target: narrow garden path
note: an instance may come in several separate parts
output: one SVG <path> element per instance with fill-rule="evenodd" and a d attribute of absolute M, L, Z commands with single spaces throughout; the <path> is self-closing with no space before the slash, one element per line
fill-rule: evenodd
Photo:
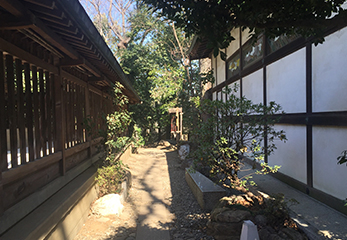
<path fill-rule="evenodd" d="M 157 240 L 176 239 L 174 240 L 214 239 L 205 234 L 205 230 L 208 214 L 201 210 L 199 206 L 185 181 L 185 167 L 178 158 L 177 151 L 171 147 L 169 143 L 164 141 L 159 146 L 148 148 L 140 148 L 138 154 L 133 154 L 125 163 L 129 168 L 132 174 L 132 186 L 129 192 L 129 197 L 120 216 L 112 215 L 102 217 L 91 214 L 75 240 L 109 239 L 120 240 L 142 240 L 146 239 Z"/>

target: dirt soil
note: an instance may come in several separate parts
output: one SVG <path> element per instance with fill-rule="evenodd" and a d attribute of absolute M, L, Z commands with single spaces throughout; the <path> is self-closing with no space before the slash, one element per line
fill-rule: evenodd
<path fill-rule="evenodd" d="M 132 186 L 129 192 L 129 196 L 120 215 L 97 216 L 91 213 L 89 214 L 88 219 L 74 240 L 102 240 L 106 239 L 121 240 L 135 240 L 137 227 L 146 216 L 146 211 L 150 214 L 154 209 L 152 206 L 159 202 L 165 206 L 169 213 L 166 219 L 161 222 L 156 228 L 169 229 L 171 239 L 183 240 L 204 239 L 214 239 L 206 234 L 206 223 L 210 214 L 202 211 L 185 181 L 185 166 L 178 157 L 177 152 L 168 142 L 162 141 L 159 145 L 149 148 L 140 148 L 138 154 L 133 154 L 125 163 L 129 168 L 132 175 Z M 148 186 L 152 183 L 155 186 L 160 186 L 155 189 Z"/>

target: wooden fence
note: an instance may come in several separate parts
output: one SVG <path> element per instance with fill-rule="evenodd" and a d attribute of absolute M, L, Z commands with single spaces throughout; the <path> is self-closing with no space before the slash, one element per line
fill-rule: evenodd
<path fill-rule="evenodd" d="M 0 171 L 0 216 L 5 211 L 40 188 L 68 171 L 87 159 L 96 154 L 98 150 L 96 146 L 101 140 L 99 133 L 106 127 L 103 115 L 114 110 L 111 97 L 107 94 L 92 86 L 88 82 L 77 77 L 62 68 L 49 64 L 43 64 L 39 61 L 28 62 L 6 52 L 0 52 Z"/>

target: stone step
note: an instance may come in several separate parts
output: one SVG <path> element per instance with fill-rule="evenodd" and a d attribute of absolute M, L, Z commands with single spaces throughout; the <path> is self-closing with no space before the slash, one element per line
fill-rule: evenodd
<path fill-rule="evenodd" d="M 199 172 L 197 171 L 193 171 L 187 167 L 185 177 L 187 183 L 191 189 L 201 208 L 208 211 L 212 210 L 217 203 L 218 203 L 219 199 L 225 196 L 226 195 L 226 191 Z"/>

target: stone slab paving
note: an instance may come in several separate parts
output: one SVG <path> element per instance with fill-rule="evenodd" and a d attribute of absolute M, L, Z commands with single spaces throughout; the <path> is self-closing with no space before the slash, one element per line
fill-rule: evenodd
<path fill-rule="evenodd" d="M 74 240 L 142 240 L 146 239 L 155 240 L 165 240 L 169 239 L 176 240 L 211 240 L 214 238 L 206 234 L 206 224 L 210 213 L 201 209 L 185 180 L 185 167 L 188 167 L 178 158 L 177 151 L 165 141 L 157 146 L 149 148 L 140 148 L 138 154 L 133 154 L 128 160 L 124 161 L 132 174 L 132 183 L 129 192 L 129 196 L 120 215 L 114 215 L 100 216 L 90 213 L 87 221 L 79 233 Z"/>
<path fill-rule="evenodd" d="M 168 167 L 166 156 L 163 151 L 154 151 L 150 148 L 141 150 L 141 155 L 134 155 L 131 162 L 129 160 L 129 167 L 138 173 L 133 179 L 133 188 L 141 190 L 141 202 L 137 207 L 139 216 L 136 234 L 136 240 L 144 240 L 148 239 L 155 240 L 163 240 L 170 239 L 169 227 L 168 223 L 172 222 L 173 217 L 167 207 L 169 204 L 169 200 L 171 196 Z"/>
<path fill-rule="evenodd" d="M 259 190 L 269 195 L 280 193 L 284 194 L 286 199 L 294 199 L 300 203 L 289 207 L 293 213 L 292 218 L 298 220 L 298 222 L 302 222 L 302 226 L 306 227 L 310 231 L 314 231 L 325 239 L 343 240 L 347 239 L 347 216 L 314 199 L 307 195 L 297 190 L 275 178 L 269 175 L 253 175 L 253 179 L 257 184 Z M 253 171 L 251 166 L 246 164 L 242 171 L 239 173 L 242 175 L 247 175 Z M 248 169 L 248 171 L 244 170 Z"/>

